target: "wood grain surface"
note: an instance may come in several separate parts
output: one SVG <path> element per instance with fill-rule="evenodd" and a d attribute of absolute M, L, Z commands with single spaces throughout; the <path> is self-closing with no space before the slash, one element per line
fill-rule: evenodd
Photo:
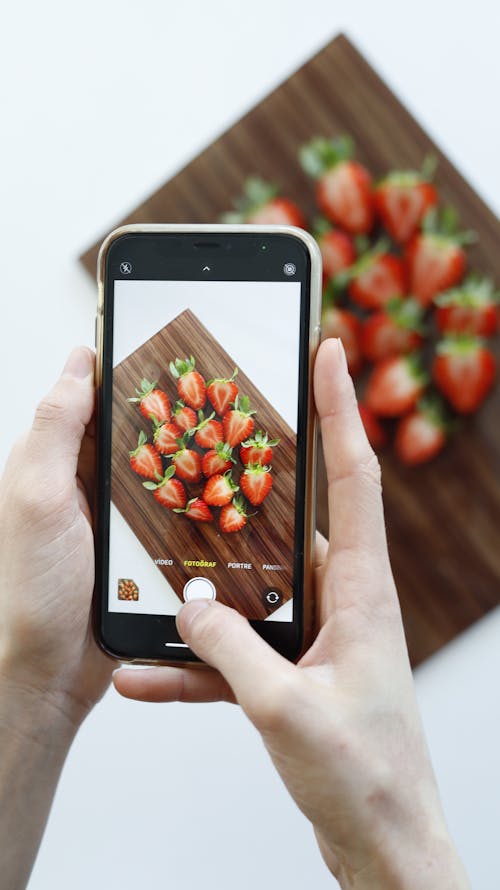
<path fill-rule="evenodd" d="M 377 178 L 392 168 L 419 168 L 426 155 L 433 152 L 439 161 L 435 179 L 443 201 L 455 205 L 465 226 L 477 232 L 479 241 L 469 249 L 471 267 L 500 281 L 500 225 L 497 219 L 347 39 L 340 35 L 121 222 L 216 222 L 221 212 L 230 208 L 248 175 L 256 174 L 278 183 L 285 195 L 297 200 L 310 220 L 315 217 L 314 189 L 297 162 L 298 147 L 315 136 L 348 133 L 355 139 L 358 156 Z M 500 391 L 498 385 L 493 395 L 435 462 L 419 469 L 403 470 L 389 454 L 382 457 L 385 503 L 391 557 L 400 596 L 412 663 L 417 664 L 498 604 L 500 585 L 500 553 L 497 530 L 500 513 L 500 446 L 499 437 Z M 318 527 L 327 532 L 324 470 L 320 460 L 318 491 Z M 95 276 L 98 244 L 81 257 L 87 269 Z"/>
<path fill-rule="evenodd" d="M 153 559 L 173 559 L 173 566 L 158 566 L 181 600 L 184 586 L 190 577 L 207 576 L 215 584 L 218 600 L 236 608 L 249 618 L 264 619 L 276 608 L 290 598 L 292 589 L 294 516 L 290 506 L 294 499 L 295 461 L 295 434 L 278 413 L 224 349 L 191 311 L 185 310 L 120 363 L 113 371 L 112 484 L 111 498 L 136 536 Z M 241 394 L 249 397 L 255 416 L 256 429 L 262 429 L 280 441 L 274 449 L 272 469 L 273 488 L 261 507 L 248 507 L 254 514 L 239 533 L 222 534 L 217 523 L 198 523 L 162 507 L 142 484 L 142 479 L 130 469 L 128 454 L 136 445 L 140 430 L 144 430 L 152 442 L 151 425 L 142 415 L 137 406 L 127 401 L 143 378 L 158 381 L 158 386 L 166 392 L 173 404 L 178 397 L 176 383 L 169 370 L 169 361 L 194 354 L 197 368 L 206 380 L 216 377 L 229 377 L 238 366 L 237 382 Z M 205 480 L 197 484 L 186 484 L 189 497 L 201 496 Z M 281 599 L 273 606 L 264 595 L 271 588 L 281 591 Z M 183 561 L 214 561 L 218 564 L 213 568 L 186 566 Z M 252 563 L 252 570 L 228 568 L 228 563 Z M 238 459 L 233 472 L 234 482 L 238 480 L 242 466 Z M 285 566 L 282 571 L 264 570 L 263 564 Z M 219 509 L 213 508 L 214 517 L 218 517 Z M 191 440 L 191 447 L 203 453 Z M 239 457 L 235 447 L 233 457 Z M 205 415 L 211 413 L 206 406 Z M 170 464 L 164 459 L 165 468 Z"/>

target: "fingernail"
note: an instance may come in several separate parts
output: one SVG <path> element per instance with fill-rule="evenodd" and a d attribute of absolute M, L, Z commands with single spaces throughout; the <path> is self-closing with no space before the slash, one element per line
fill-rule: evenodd
<path fill-rule="evenodd" d="M 344 346 L 341 339 L 337 337 L 337 343 L 339 355 L 339 358 L 343 367 L 345 371 L 349 371 L 348 370 L 347 360 Z"/>
<path fill-rule="evenodd" d="M 67 374 L 79 379 L 84 379 L 93 373 L 94 363 L 94 357 L 89 349 L 82 347 L 76 347 L 70 354 L 66 362 L 63 370 L 63 374 Z"/>
<path fill-rule="evenodd" d="M 113 670 L 112 675 L 112 679 L 118 674 L 122 672 L 135 672 L 147 670 L 157 670 L 157 665 L 126 664 L 122 664 L 121 666 Z"/>
<path fill-rule="evenodd" d="M 182 607 L 176 617 L 176 622 L 177 628 L 181 636 L 186 634 L 197 615 L 212 604 L 212 600 L 200 599 L 198 600 L 194 600 L 182 606 Z"/>

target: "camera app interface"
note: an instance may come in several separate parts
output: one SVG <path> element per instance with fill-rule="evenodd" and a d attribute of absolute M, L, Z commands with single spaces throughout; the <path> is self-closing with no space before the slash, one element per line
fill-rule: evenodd
<path fill-rule="evenodd" d="M 113 380 L 109 584 L 109 611 L 174 616 L 185 601 L 202 597 L 216 599 L 252 619 L 292 621 L 297 411 L 299 366 L 300 282 L 115 280 L 114 287 Z"/>

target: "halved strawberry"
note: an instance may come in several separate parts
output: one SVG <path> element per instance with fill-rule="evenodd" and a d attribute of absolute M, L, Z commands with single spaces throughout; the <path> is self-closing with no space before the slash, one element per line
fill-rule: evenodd
<path fill-rule="evenodd" d="M 140 475 L 148 479 L 156 480 L 162 477 L 163 469 L 160 455 L 156 449 L 151 444 L 147 444 L 147 437 L 145 432 L 141 429 L 138 439 L 138 444 L 136 449 L 130 452 L 130 465 L 133 470 Z"/>
<path fill-rule="evenodd" d="M 415 465 L 431 460 L 441 451 L 446 443 L 449 425 L 445 420 L 441 403 L 435 399 L 423 399 L 418 404 L 414 411 L 400 420 L 396 431 L 394 443 L 396 455 L 404 464 Z"/>
<path fill-rule="evenodd" d="M 361 332 L 361 346 L 364 356 L 373 363 L 394 355 L 402 355 L 413 351 L 419 348 L 423 342 L 422 327 L 423 309 L 419 302 L 412 298 L 402 299 L 397 298 L 386 303 L 384 309 L 371 315 L 362 325 Z"/>
<path fill-rule="evenodd" d="M 375 366 L 367 383 L 364 400 L 366 405 L 377 415 L 385 417 L 398 417 L 411 411 L 424 391 L 428 377 L 422 369 L 420 360 L 416 353 L 407 356 L 393 357 L 383 360 Z"/>
<path fill-rule="evenodd" d="M 189 500 L 184 508 L 174 508 L 174 512 L 178 513 L 182 513 L 192 520 L 200 522 L 209 522 L 213 521 L 213 515 L 210 509 L 202 499 L 198 498 L 193 498 Z"/>
<path fill-rule="evenodd" d="M 201 374 L 195 370 L 195 358 L 192 356 L 183 360 L 178 358 L 169 365 L 171 373 L 177 380 L 177 387 L 180 398 L 190 407 L 196 410 L 203 408 L 206 401 L 206 384 Z"/>
<path fill-rule="evenodd" d="M 202 496 L 204 501 L 211 506 L 223 506 L 229 503 L 232 499 L 234 494 L 239 490 L 239 486 L 234 483 L 231 476 L 231 469 L 223 475 L 218 474 L 210 477 L 205 485 Z"/>
<path fill-rule="evenodd" d="M 423 222 L 423 231 L 412 238 L 406 246 L 405 257 L 409 278 L 410 292 L 416 296 L 424 307 L 428 307 L 439 292 L 450 289 L 460 282 L 466 269 L 466 257 L 464 246 L 476 238 L 472 232 L 458 232 L 458 219 L 452 208 L 445 208 L 439 217 L 434 207 L 427 214 Z"/>
<path fill-rule="evenodd" d="M 237 446 L 251 435 L 254 429 L 254 421 L 252 416 L 256 411 L 250 410 L 248 397 L 244 396 L 240 399 L 239 394 L 235 399 L 233 409 L 228 411 L 223 418 L 223 424 L 224 440 L 232 447 Z"/>
<path fill-rule="evenodd" d="M 168 455 L 175 453 L 179 447 L 179 441 L 183 435 L 182 431 L 176 423 L 171 422 L 157 423 L 153 418 L 154 426 L 153 440 L 155 447 L 161 454 Z"/>
<path fill-rule="evenodd" d="M 433 367 L 433 374 L 437 385 L 457 412 L 464 414 L 475 412 L 492 387 L 496 376 L 496 364 L 494 356 L 483 344 L 481 339 L 463 335 L 450 335 L 438 344 Z"/>
<path fill-rule="evenodd" d="M 198 414 L 199 421 L 196 427 L 195 438 L 196 443 L 202 448 L 213 449 L 219 443 L 224 442 L 224 437 L 222 423 L 215 419 L 214 411 L 209 417 L 205 418 L 200 410 Z"/>
<path fill-rule="evenodd" d="M 239 370 L 235 368 L 230 378 L 218 378 L 212 379 L 207 382 L 207 395 L 210 402 L 218 415 L 221 417 L 226 413 L 231 403 L 235 401 L 239 390 L 234 380 Z"/>
<path fill-rule="evenodd" d="M 340 308 L 334 305 L 327 305 L 322 311 L 322 338 L 336 337 L 341 339 L 345 350 L 349 371 L 352 376 L 358 375 L 362 367 L 363 359 L 360 343 L 361 324 L 358 318 L 347 309 Z"/>
<path fill-rule="evenodd" d="M 363 403 L 359 403 L 358 408 L 365 431 L 370 444 L 375 451 L 382 449 L 387 444 L 387 434 L 379 419 L 369 407 Z"/>
<path fill-rule="evenodd" d="M 238 223 L 245 223 L 263 225 L 291 225 L 301 227 L 305 226 L 304 216 L 298 206 L 288 198 L 280 197 L 278 187 L 257 177 L 250 177 L 244 184 L 243 196 L 234 202 L 236 210 L 223 214 L 222 218 L 224 222 L 233 224 Z"/>
<path fill-rule="evenodd" d="M 186 447 L 185 441 L 187 440 L 183 439 L 183 444 L 172 456 L 171 460 L 175 468 L 176 475 L 185 481 L 194 483 L 200 481 L 201 477 L 201 456 L 195 451 Z"/>
<path fill-rule="evenodd" d="M 247 467 L 240 476 L 240 488 L 251 504 L 255 506 L 261 504 L 271 490 L 273 482 L 269 467 L 261 466 L 257 464 Z"/>
<path fill-rule="evenodd" d="M 170 465 L 160 481 L 156 483 L 149 481 L 142 483 L 146 489 L 153 491 L 153 495 L 158 502 L 169 509 L 183 509 L 186 505 L 187 497 L 185 488 L 182 482 L 178 479 L 173 477 L 175 470 L 174 466 Z"/>
<path fill-rule="evenodd" d="M 170 401 L 166 393 L 157 388 L 157 381 L 151 382 L 144 378 L 141 381 L 141 390 L 136 389 L 137 397 L 133 397 L 126 400 L 132 403 L 138 403 L 140 411 L 145 418 L 149 419 L 154 416 L 158 422 L 170 421 L 171 417 L 171 408 Z"/>
<path fill-rule="evenodd" d="M 332 140 L 317 138 L 300 150 L 300 159 L 304 170 L 317 179 L 316 200 L 319 208 L 329 220 L 341 226 L 351 234 L 366 233 L 371 230 L 373 223 L 372 179 L 367 169 L 361 164 L 351 159 L 353 152 L 353 142 L 347 137 L 343 136 Z"/>
<path fill-rule="evenodd" d="M 220 513 L 219 522 L 221 531 L 225 533 L 230 533 L 239 531 L 245 526 L 249 515 L 246 511 L 244 502 L 241 497 L 236 496 L 231 503 L 223 507 Z"/>
<path fill-rule="evenodd" d="M 436 189 L 430 181 L 434 172 L 435 160 L 430 157 L 424 164 L 422 172 L 410 171 L 399 172 L 395 171 L 388 174 L 376 187 L 374 193 L 375 209 L 384 226 L 394 240 L 399 243 L 405 243 L 415 234 L 428 210 L 438 203 L 438 194 Z"/>
<path fill-rule="evenodd" d="M 182 400 L 178 400 L 175 404 L 172 410 L 173 419 L 180 429 L 184 432 L 195 428 L 198 422 L 196 412 L 191 408 L 185 405 Z"/>
<path fill-rule="evenodd" d="M 434 300 L 437 306 L 436 317 L 437 324 L 443 333 L 460 333 L 490 337 L 498 330 L 498 303 L 500 295 L 495 289 L 491 280 L 470 275 L 460 288 L 455 288 L 438 295 Z"/>
<path fill-rule="evenodd" d="M 253 464 L 270 465 L 273 455 L 272 449 L 279 443 L 279 439 L 274 439 L 270 440 L 267 433 L 259 429 L 253 437 L 243 442 L 240 448 L 240 458 L 243 465 L 246 466 Z"/>
<path fill-rule="evenodd" d="M 316 220 L 315 235 L 322 255 L 323 283 L 324 287 L 329 281 L 334 282 L 339 274 L 352 266 L 356 259 L 356 250 L 353 238 L 345 232 L 332 228 L 326 220 Z"/>
<path fill-rule="evenodd" d="M 232 449 L 229 444 L 219 442 L 215 447 L 204 454 L 202 460 L 202 470 L 204 475 L 208 478 L 217 474 L 224 474 L 236 462 L 232 456 Z"/>
<path fill-rule="evenodd" d="M 407 291 L 405 269 L 401 259 L 388 251 L 384 242 L 381 242 L 371 250 L 362 255 L 350 271 L 350 280 L 348 288 L 351 299 L 360 306 L 367 309 L 380 309 L 391 299 L 404 296 Z"/>

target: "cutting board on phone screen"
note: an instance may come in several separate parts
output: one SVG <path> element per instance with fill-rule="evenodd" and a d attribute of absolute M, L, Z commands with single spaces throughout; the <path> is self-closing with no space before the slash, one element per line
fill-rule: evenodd
<path fill-rule="evenodd" d="M 297 201 L 310 222 L 316 215 L 313 186 L 296 161 L 299 147 L 315 136 L 348 133 L 355 139 L 357 156 L 378 178 L 391 169 L 420 169 L 425 156 L 433 154 L 439 160 L 435 180 L 443 202 L 455 206 L 465 228 L 476 231 L 478 239 L 468 252 L 472 269 L 490 276 L 500 285 L 500 223 L 345 36 L 340 35 L 329 44 L 121 222 L 214 222 L 231 207 L 248 177 L 255 174 L 278 184 L 283 194 Z M 437 460 L 418 469 L 403 469 L 389 453 L 381 455 L 386 515 L 391 558 L 400 597 L 411 660 L 415 666 L 494 607 L 500 599 L 500 550 L 497 531 L 500 515 L 500 389 L 499 385 L 476 416 L 468 420 Z M 326 491 L 323 463 L 320 458 L 318 493 L 318 525 L 325 534 L 328 530 Z M 81 256 L 85 267 L 95 276 L 98 243 Z M 498 339 L 491 342 L 498 355 Z"/>
<path fill-rule="evenodd" d="M 295 475 L 295 434 L 275 409 L 256 387 L 242 369 L 189 309 L 180 314 L 120 363 L 113 371 L 112 460 L 112 500 L 136 536 L 152 559 L 172 560 L 172 565 L 159 564 L 158 567 L 181 600 L 184 584 L 192 577 L 207 575 L 215 584 L 218 600 L 237 609 L 250 618 L 263 620 L 290 598 L 293 568 L 293 510 Z M 178 397 L 176 383 L 169 369 L 169 362 L 191 355 L 195 357 L 197 369 L 207 381 L 215 377 L 230 377 L 237 366 L 238 372 L 236 379 L 240 394 L 248 396 L 257 428 L 267 431 L 270 439 L 280 439 L 273 453 L 272 469 L 273 487 L 263 504 L 248 510 L 254 513 L 240 532 L 222 534 L 217 522 L 207 523 L 196 522 L 161 506 L 142 484 L 143 480 L 129 466 L 129 451 L 136 447 L 140 431 L 144 430 L 152 442 L 152 426 L 135 405 L 126 400 L 134 394 L 142 378 L 158 381 L 159 388 L 165 391 L 173 405 Z M 203 480 L 196 484 L 186 483 L 189 498 L 201 496 L 204 485 Z M 205 569 L 183 563 L 201 561 L 215 562 L 216 566 Z M 236 483 L 243 468 L 237 459 L 232 478 Z M 252 569 L 229 568 L 227 563 L 252 564 Z M 270 603 L 267 596 L 271 589 L 279 596 Z M 281 571 L 263 567 L 282 565 Z M 214 517 L 218 517 L 220 508 L 213 508 Z M 207 402 L 205 416 L 212 412 Z M 232 456 L 238 458 L 238 449 L 234 448 Z"/>

